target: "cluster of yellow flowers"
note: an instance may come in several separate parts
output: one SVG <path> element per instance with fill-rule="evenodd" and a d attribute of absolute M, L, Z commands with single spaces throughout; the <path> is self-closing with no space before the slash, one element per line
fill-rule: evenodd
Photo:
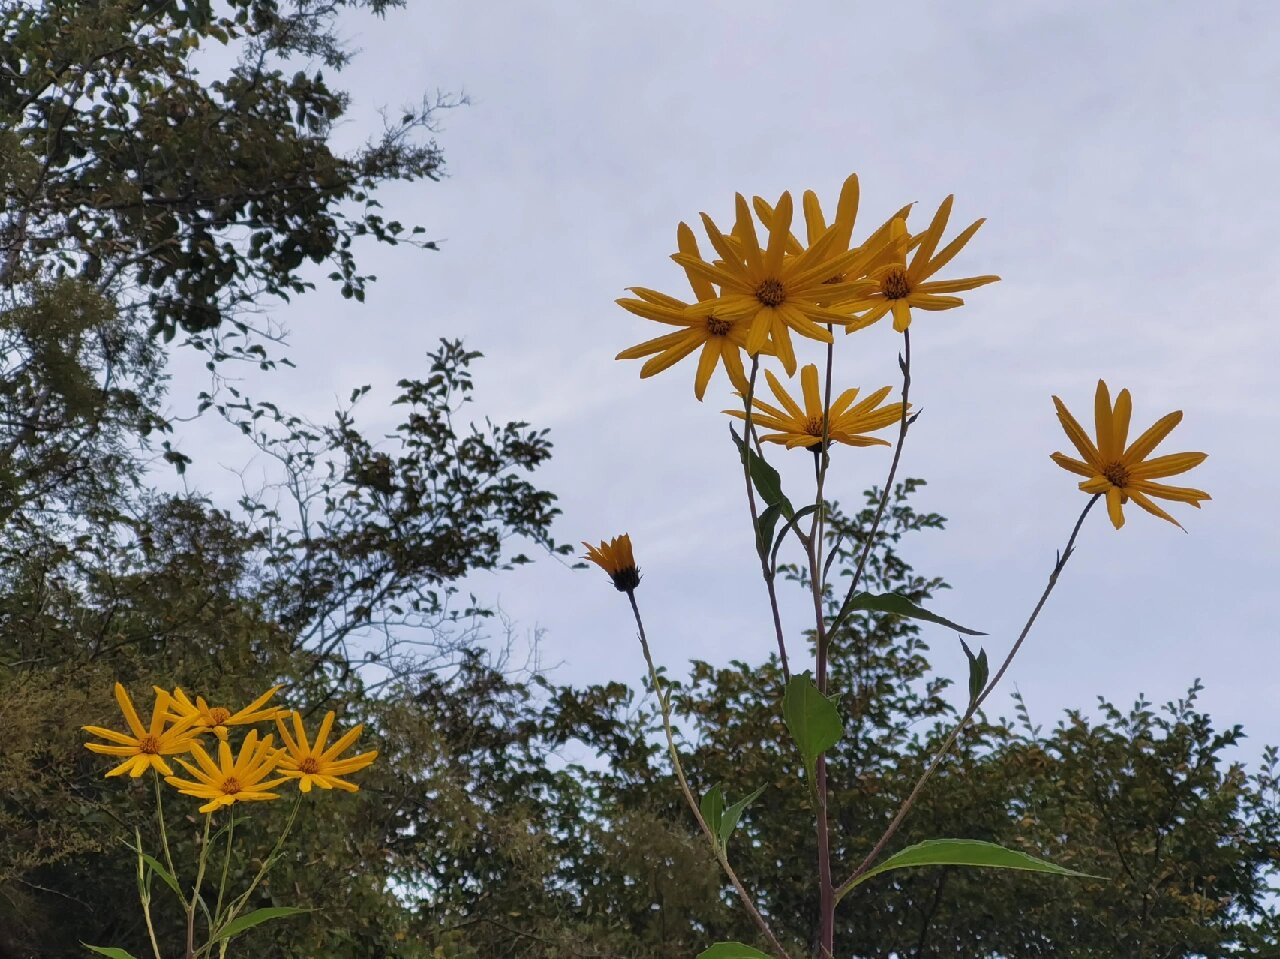
<path fill-rule="evenodd" d="M 202 696 L 192 701 L 180 688 L 170 692 L 154 686 L 155 699 L 149 725 L 143 724 L 124 686 L 117 682 L 113 690 L 129 731 L 122 732 L 91 725 L 81 728 L 107 742 L 87 742 L 86 747 L 95 753 L 125 758 L 105 776 L 128 774 L 136 779 L 152 768 L 178 791 L 207 801 L 199 810 L 204 814 L 237 802 L 280 798 L 274 790 L 294 779 L 303 793 L 316 787 L 354 792 L 359 788 L 341 777 L 364 769 L 378 757 L 374 750 L 344 759 L 339 757 L 357 741 L 364 727 L 358 725 L 328 745 L 336 714 L 327 712 L 313 740 L 308 739 L 300 712 L 266 705 L 281 687 L 277 685 L 239 711 L 209 706 Z M 260 737 L 257 729 L 250 729 L 234 754 L 228 736 L 229 727 L 275 721 L 284 748 L 275 747 L 273 733 Z M 199 741 L 209 734 L 216 740 L 217 762 Z M 186 779 L 176 776 L 165 757 L 172 757 L 192 778 Z M 292 722 L 292 736 L 285 720 Z"/>
<path fill-rule="evenodd" d="M 912 234 L 907 224 L 912 205 L 902 207 L 858 245 L 852 240 L 859 203 L 859 182 L 854 174 L 844 182 L 830 226 L 813 191 L 803 193 L 804 243 L 792 233 L 793 201 L 787 192 L 773 206 L 757 195 L 750 204 L 738 193 L 734 225 L 727 235 L 704 213 L 701 220 L 717 259 L 704 260 L 692 229 L 680 222 L 673 260 L 683 268 L 695 297 L 693 303 L 646 288 L 630 288 L 633 297 L 616 301 L 632 314 L 680 329 L 621 351 L 618 360 L 647 358 L 640 371 L 643 379 L 666 369 L 701 348 L 693 388 L 700 401 L 717 367 L 722 365 L 739 396 L 749 396 L 752 423 L 768 431 L 758 439 L 821 454 L 832 442 L 853 446 L 890 445 L 868 434 L 900 422 L 910 409 L 907 403 L 880 405 L 892 391 L 886 386 L 860 399 L 858 389 L 843 390 L 834 401 L 821 395 L 817 365 L 805 365 L 801 371 L 802 404 L 791 397 L 771 370 L 764 373 L 778 406 L 757 399 L 742 358 L 776 357 L 789 377 L 798 369 L 792 333 L 831 345 L 837 325 L 852 334 L 892 314 L 894 330 L 906 334 L 915 311 L 942 311 L 964 305 L 956 294 L 994 282 L 1000 277 L 983 275 L 946 279 L 937 277 L 984 224 L 979 218 L 942 246 L 954 200 L 948 195 L 924 230 Z M 1130 500 L 1152 514 L 1180 526 L 1151 497 L 1198 505 L 1211 497 L 1201 490 L 1164 485 L 1153 480 L 1187 471 L 1205 459 L 1203 452 L 1147 457 L 1180 420 L 1181 412 L 1170 413 L 1126 447 L 1131 405 L 1128 391 L 1121 391 L 1113 407 L 1105 383 L 1099 382 L 1096 400 L 1097 442 L 1090 439 L 1056 396 L 1058 417 L 1082 460 L 1055 453 L 1051 457 L 1064 468 L 1085 478 L 1078 487 L 1088 494 L 1106 496 L 1109 517 L 1117 529 L 1124 524 L 1122 505 Z M 587 556 L 608 571 L 618 566 L 610 556 Z M 757 230 L 757 219 L 767 235 L 762 245 Z M 723 411 L 745 419 L 746 409 Z"/>

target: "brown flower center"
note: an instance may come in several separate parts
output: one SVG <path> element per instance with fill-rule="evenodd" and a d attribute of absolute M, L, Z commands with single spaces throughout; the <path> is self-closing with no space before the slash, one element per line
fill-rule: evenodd
<path fill-rule="evenodd" d="M 1102 475 L 1114 486 L 1122 489 L 1128 485 L 1130 480 L 1129 470 L 1121 463 L 1117 462 L 1109 465 L 1102 471 Z"/>
<path fill-rule="evenodd" d="M 158 738 L 149 734 L 144 736 L 139 740 L 138 747 L 139 752 L 143 754 L 158 754 L 160 749 L 160 744 Z"/>
<path fill-rule="evenodd" d="M 305 774 L 316 774 L 319 770 L 319 763 L 314 757 L 308 756 L 299 763 L 299 771 Z"/>
<path fill-rule="evenodd" d="M 706 319 L 706 328 L 709 334 L 716 336 L 724 336 L 728 334 L 732 326 L 732 322 L 715 316 L 708 316 Z"/>
<path fill-rule="evenodd" d="M 895 267 L 887 272 L 881 279 L 881 291 L 885 298 L 893 300 L 904 299 L 910 295 L 911 289 L 905 270 L 899 267 Z"/>
<path fill-rule="evenodd" d="M 227 722 L 231 715 L 230 711 L 221 707 L 215 707 L 209 710 L 211 725 L 221 725 Z"/>
<path fill-rule="evenodd" d="M 243 787 L 235 777 L 228 777 L 223 781 L 221 789 L 224 794 L 233 795 L 241 791 Z"/>
<path fill-rule="evenodd" d="M 805 421 L 804 431 L 810 435 L 821 438 L 824 427 L 823 419 L 820 417 L 810 417 Z"/>
<path fill-rule="evenodd" d="M 780 281 L 772 277 L 761 282 L 755 290 L 755 296 L 761 304 L 767 307 L 777 307 L 786 301 L 786 289 Z"/>

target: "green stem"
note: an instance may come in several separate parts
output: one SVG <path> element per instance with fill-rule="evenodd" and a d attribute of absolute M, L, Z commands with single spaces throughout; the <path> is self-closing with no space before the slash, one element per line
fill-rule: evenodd
<path fill-rule="evenodd" d="M 218 893 L 214 912 L 215 924 L 221 925 L 220 920 L 232 852 L 235 818 L 235 804 L 232 804 L 229 810 L 229 820 L 227 830 L 226 846 Z"/>
<path fill-rule="evenodd" d="M 235 899 L 229 907 L 226 917 L 218 923 L 216 931 L 220 931 L 233 921 L 269 870 L 274 864 L 295 822 L 304 795 L 299 791 L 285 825 L 269 855 L 264 859 L 262 865 L 244 893 Z"/>
<path fill-rule="evenodd" d="M 664 693 L 648 643 L 643 624 L 633 590 L 628 590 L 627 595 L 637 624 L 642 650 L 648 670 L 649 676 L 659 703 L 669 752 L 681 791 L 698 824 L 712 847 L 715 857 L 733 886 L 749 915 L 765 937 L 779 959 L 790 959 L 787 953 L 755 905 L 750 895 L 728 861 L 726 852 L 701 813 L 699 804 L 688 783 L 675 745 L 669 700 Z"/>
<path fill-rule="evenodd" d="M 212 813 L 205 813 L 205 821 L 198 864 L 196 880 L 193 889 L 191 901 L 187 908 L 186 959 L 194 959 L 196 954 L 194 943 L 196 904 L 200 901 L 200 889 L 207 864 L 208 857 L 209 837 Z"/>
<path fill-rule="evenodd" d="M 177 874 L 171 854 L 167 835 L 167 831 L 163 812 L 162 793 L 160 786 L 160 774 L 153 769 L 153 781 L 155 792 L 156 808 L 162 847 L 166 865 L 174 879 L 180 901 L 185 910 L 189 903 L 181 891 L 181 884 L 178 880 Z"/>
<path fill-rule="evenodd" d="M 1015 642 L 996 673 L 973 701 L 931 760 L 923 773 L 872 850 L 850 876 L 836 889 L 836 903 L 855 887 L 862 875 L 870 869 L 898 830 L 927 782 L 949 752 L 951 747 L 961 732 L 1002 679 L 1020 649 L 1058 581 L 1060 575 L 1074 550 L 1074 544 L 1086 517 L 1101 496 L 1097 494 L 1092 496 L 1077 519 L 1065 547 L 1058 556 L 1045 587 Z"/>

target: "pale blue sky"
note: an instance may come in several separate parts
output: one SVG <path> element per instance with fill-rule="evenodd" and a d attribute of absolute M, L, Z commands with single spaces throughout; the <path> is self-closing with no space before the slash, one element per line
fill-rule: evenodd
<path fill-rule="evenodd" d="M 1268 615 L 1280 566 L 1280 511 L 1274 491 L 1280 411 L 1274 395 L 1280 358 L 1275 171 L 1280 168 L 1280 8 L 1261 2 L 717 3 L 486 3 L 448 0 L 345 25 L 362 54 L 344 77 L 357 109 L 341 135 L 358 141 L 370 132 L 378 105 L 398 106 L 426 88 L 468 93 L 473 103 L 441 117 L 449 179 L 385 191 L 387 210 L 441 239 L 441 253 L 367 248 L 364 263 L 380 276 L 362 307 L 326 287 L 275 314 L 289 329 L 297 371 L 273 374 L 272 392 L 318 417 L 363 381 L 384 401 L 439 336 L 460 336 L 487 355 L 477 370 L 479 411 L 550 427 L 557 454 L 538 479 L 562 497 L 558 539 L 575 542 L 630 531 L 645 575 L 641 596 L 656 655 L 676 672 L 688 657 L 758 659 L 774 644 L 744 508 L 741 476 L 726 435 L 728 386 L 719 374 L 702 405 L 693 400 L 691 361 L 641 383 L 637 363 L 613 362 L 615 352 L 663 331 L 612 304 L 631 285 L 684 294 L 684 276 L 670 260 L 677 221 L 730 216 L 733 195 L 815 189 L 829 206 L 848 172 L 861 176 L 864 230 L 906 201 L 919 201 L 916 229 L 948 192 L 956 195 L 953 231 L 982 215 L 989 221 L 954 265 L 958 275 L 998 272 L 1004 282 L 973 292 L 962 310 L 921 316 L 913 327 L 914 400 L 923 410 L 904 455 L 903 473 L 929 479 L 917 505 L 949 516 L 949 529 L 908 543 L 910 561 L 954 586 L 935 603 L 939 612 L 989 632 L 988 651 L 1000 657 L 1025 617 L 1085 497 L 1047 455 L 1069 447 L 1052 414 L 1051 392 L 1086 415 L 1098 377 L 1133 392 L 1136 429 L 1179 407 L 1187 416 L 1160 451 L 1207 450 L 1211 458 L 1185 480 L 1214 495 L 1202 511 L 1173 505 L 1188 535 L 1131 507 L 1119 533 L 1096 511 L 1057 592 L 995 703 L 1004 712 L 1015 683 L 1041 723 L 1104 694 L 1126 704 L 1140 691 L 1163 703 L 1203 676 L 1204 702 L 1219 724 L 1244 723 L 1255 742 L 1280 740 L 1275 626 Z M 543 654 L 564 681 L 638 680 L 643 668 L 626 605 L 601 576 L 542 560 L 530 568 L 474 582 L 524 629 L 543 628 Z M 838 342 L 837 385 L 895 384 L 898 339 L 886 324 Z M 195 481 L 219 490 L 246 455 L 234 436 L 210 423 L 189 434 L 202 445 Z M 836 450 L 833 494 L 850 504 L 888 468 L 887 450 Z M 953 634 L 931 630 L 935 668 L 961 679 L 965 662 Z M 781 456 L 794 499 L 807 496 L 808 455 Z M 789 632 L 797 649 L 803 608 L 791 603 Z M 801 362 L 818 361 L 819 348 L 806 342 Z"/>

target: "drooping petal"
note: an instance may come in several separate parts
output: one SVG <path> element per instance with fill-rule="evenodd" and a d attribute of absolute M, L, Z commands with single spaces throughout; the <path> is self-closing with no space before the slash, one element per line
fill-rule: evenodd
<path fill-rule="evenodd" d="M 1123 526 L 1125 521 L 1122 511 L 1122 491 L 1118 488 L 1113 486 L 1106 491 L 1106 497 L 1108 513 L 1114 527 L 1118 530 Z"/>

